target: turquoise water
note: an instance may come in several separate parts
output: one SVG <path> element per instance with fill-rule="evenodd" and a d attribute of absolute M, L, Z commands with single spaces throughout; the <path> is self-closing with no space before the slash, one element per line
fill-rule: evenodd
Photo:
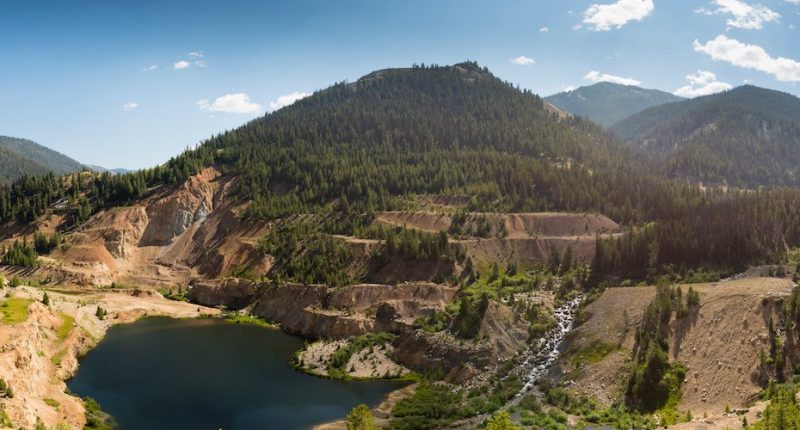
<path fill-rule="evenodd" d="M 106 412 L 113 415 L 122 430 L 167 430 L 188 429 L 195 430 L 306 429 L 314 424 L 344 417 L 353 406 L 362 403 L 376 406 L 388 392 L 400 387 L 396 383 L 372 381 L 368 382 L 342 382 L 313 377 L 294 370 L 287 364 L 294 352 L 303 346 L 303 341 L 278 330 L 251 325 L 239 325 L 211 319 L 180 320 L 165 318 L 147 318 L 132 324 L 113 327 L 102 342 L 82 359 L 77 375 L 68 382 L 69 389 L 77 395 L 94 397 Z"/>

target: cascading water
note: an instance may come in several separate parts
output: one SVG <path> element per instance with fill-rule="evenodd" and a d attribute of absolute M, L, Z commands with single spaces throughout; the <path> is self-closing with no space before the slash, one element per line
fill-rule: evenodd
<path fill-rule="evenodd" d="M 525 370 L 525 383 L 519 395 L 530 391 L 541 377 L 546 374 L 558 358 L 560 354 L 560 348 L 567 334 L 572 330 L 576 312 L 578 308 L 583 300 L 583 295 L 579 295 L 563 304 L 554 311 L 554 316 L 557 322 L 556 326 L 547 333 L 539 342 L 536 348 L 532 348 L 529 354 L 525 359 L 522 366 Z"/>

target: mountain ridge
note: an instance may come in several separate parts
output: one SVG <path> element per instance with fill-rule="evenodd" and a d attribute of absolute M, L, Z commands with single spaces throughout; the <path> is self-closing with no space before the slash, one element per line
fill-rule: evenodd
<path fill-rule="evenodd" d="M 50 172 L 61 174 L 83 170 L 84 165 L 63 154 L 27 139 L 4 136 L 0 135 L 0 167 L 0 182 L 8 183 L 22 176 L 33 176 L 40 175 Z"/>
<path fill-rule="evenodd" d="M 561 110 L 587 118 L 605 127 L 609 127 L 618 121 L 643 110 L 658 105 L 680 101 L 685 99 L 657 89 L 646 89 L 636 86 L 624 85 L 608 82 L 599 82 L 595 84 L 555 94 L 544 98 L 544 100 Z"/>
<path fill-rule="evenodd" d="M 611 127 L 610 131 L 661 163 L 670 175 L 711 183 L 725 183 L 742 187 L 783 185 L 794 186 L 800 185 L 800 171 L 797 167 L 800 158 L 800 99 L 788 93 L 747 85 L 724 92 L 651 108 L 623 120 Z"/>

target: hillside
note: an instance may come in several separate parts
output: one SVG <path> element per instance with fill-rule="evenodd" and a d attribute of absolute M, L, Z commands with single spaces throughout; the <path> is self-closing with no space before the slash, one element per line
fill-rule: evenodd
<path fill-rule="evenodd" d="M 44 174 L 50 172 L 61 174 L 80 171 L 83 167 L 80 163 L 64 155 L 29 140 L 4 136 L 0 136 L 0 182 L 8 183 L 24 175 L 32 176 Z"/>
<path fill-rule="evenodd" d="M 672 176 L 710 183 L 725 183 L 739 187 L 749 187 L 779 185 L 800 186 L 800 99 L 789 94 L 751 86 L 742 86 L 730 91 L 648 109 L 615 124 L 610 130 L 632 145 L 643 150 L 664 165 L 667 173 Z"/>
<path fill-rule="evenodd" d="M 389 418 L 394 428 L 471 428 L 505 405 L 527 401 L 527 418 L 549 420 L 530 403 L 530 387 L 547 369 L 539 353 L 555 358 L 582 298 L 623 282 L 708 280 L 755 263 L 783 260 L 786 249 L 800 245 L 800 191 L 789 189 L 721 192 L 667 177 L 633 150 L 590 121 L 553 112 L 539 96 L 513 88 L 473 62 L 454 65 L 380 70 L 351 83 L 340 83 L 226 133 L 218 135 L 156 167 L 126 174 L 84 172 L 23 178 L 0 188 L 0 243 L 4 252 L 1 269 L 8 279 L 29 278 L 42 288 L 67 288 L 72 292 L 123 290 L 133 295 L 162 293 L 165 297 L 234 310 L 279 324 L 283 330 L 314 340 L 294 364 L 306 370 L 336 378 L 399 374 L 410 370 L 469 390 L 421 381 L 415 407 L 398 405 Z M 598 422 L 595 412 L 607 407 L 604 394 L 578 408 L 547 399 L 550 405 L 595 423 L 650 429 L 650 409 L 617 411 Z M 617 290 L 632 309 L 613 314 L 625 324 L 623 335 L 638 331 L 634 325 L 656 289 Z M 429 398 L 445 395 L 447 413 L 431 413 Z M 714 310 L 711 287 L 699 287 L 703 309 Z M 587 333 L 585 337 L 619 335 L 617 328 Z M 577 319 L 587 331 L 595 322 L 588 313 Z M 608 302 L 608 288 L 593 306 Z M 629 420 L 645 420 L 648 426 L 631 425 Z M 696 402 L 697 394 L 686 394 L 686 402 Z M 786 289 L 788 280 L 771 289 Z M 680 296 L 668 303 L 684 304 Z"/>
<path fill-rule="evenodd" d="M 31 223 L 58 206 L 61 232 L 79 226 L 94 215 L 118 206 L 128 206 L 151 194 L 180 187 L 204 169 L 213 168 L 234 184 L 225 192 L 238 217 L 248 220 L 271 221 L 304 214 L 326 215 L 331 222 L 324 227 L 327 234 L 353 235 L 368 226 L 376 211 L 419 210 L 420 206 L 447 206 L 471 212 L 520 213 L 553 211 L 603 214 L 626 228 L 654 221 L 647 230 L 637 230 L 636 248 L 618 242 L 605 271 L 631 270 L 630 277 L 701 266 L 727 272 L 776 256 L 800 240 L 800 234 L 790 221 L 797 215 L 800 192 L 782 189 L 760 194 L 700 192 L 693 184 L 670 179 L 590 121 L 555 114 L 540 97 L 507 84 L 473 62 L 454 65 L 380 70 L 353 82 L 336 84 L 292 105 L 213 138 L 155 168 L 124 175 L 87 175 L 62 179 L 51 177 L 31 178 L 2 189 L 0 196 L 0 222 Z"/>
<path fill-rule="evenodd" d="M 668 325 L 669 340 L 667 349 L 670 361 L 681 363 L 688 369 L 677 410 L 691 412 L 695 417 L 708 416 L 718 419 L 726 408 L 747 410 L 758 399 L 764 383 L 759 380 L 760 354 L 769 349 L 770 323 L 772 319 L 780 321 L 784 304 L 790 301 L 793 284 L 789 279 L 762 278 L 747 278 L 733 281 L 680 286 L 684 293 L 691 287 L 699 293 L 699 306 L 684 316 L 672 317 Z M 636 338 L 647 304 L 657 295 L 654 287 L 620 287 L 608 289 L 583 310 L 583 323 L 570 334 L 570 340 L 561 364 L 573 390 L 578 393 L 589 395 L 607 404 L 622 400 Z M 784 353 L 788 361 L 797 360 L 797 352 L 792 333 L 788 333 Z M 734 416 L 734 428 L 741 426 L 741 417 Z"/>
<path fill-rule="evenodd" d="M 627 117 L 652 107 L 683 100 L 683 98 L 662 91 L 606 82 L 602 82 L 552 95 L 543 99 L 547 102 L 562 110 L 591 120 L 603 126 L 608 127 Z"/>

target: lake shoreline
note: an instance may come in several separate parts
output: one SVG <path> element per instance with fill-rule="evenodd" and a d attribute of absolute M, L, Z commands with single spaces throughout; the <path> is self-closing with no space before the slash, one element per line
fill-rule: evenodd
<path fill-rule="evenodd" d="M 182 319 L 206 318 L 244 325 L 254 325 L 278 330 L 290 336 L 276 325 L 239 319 L 230 321 L 220 310 L 185 302 L 166 299 L 159 294 L 147 289 L 134 289 L 129 291 L 79 290 L 61 289 L 53 290 L 21 286 L 16 288 L 0 289 L 3 295 L 9 293 L 14 297 L 30 300 L 29 310 L 30 314 L 26 321 L 12 325 L 4 325 L 0 320 L 0 340 L 13 337 L 16 341 L 0 350 L 0 375 L 15 389 L 14 398 L 0 399 L 0 407 L 16 426 L 34 427 L 39 420 L 50 428 L 65 424 L 71 428 L 82 428 L 85 423 L 85 408 L 82 398 L 69 392 L 67 384 L 77 373 L 80 359 L 98 346 L 112 327 L 132 323 L 147 317 L 164 317 Z M 406 393 L 414 384 L 413 378 L 354 378 L 350 381 L 412 382 L 386 394 L 374 411 L 387 417 L 399 393 Z M 285 365 L 296 371 L 321 379 L 341 380 L 310 372 L 290 359 Z M 56 333 L 66 315 L 74 321 L 74 325 L 62 340 Z M 95 315 L 98 307 L 105 309 L 106 317 L 101 320 Z M 48 295 L 49 307 L 41 303 L 45 291 Z M 313 427 L 330 425 L 341 421 L 333 420 Z M 20 348 L 20 343 L 29 345 L 29 349 Z M 18 367 L 21 355 L 25 364 Z M 18 349 L 24 352 L 14 355 Z M 36 333 L 46 333 L 43 337 Z"/>
<path fill-rule="evenodd" d="M 134 289 L 129 292 L 110 292 L 101 290 L 81 291 L 79 295 L 66 290 L 55 291 L 23 286 L 13 288 L 8 287 L 0 289 L 3 295 L 9 294 L 16 298 L 30 300 L 25 320 L 12 324 L 0 323 L 0 375 L 14 390 L 13 398 L 0 398 L 0 407 L 14 425 L 32 429 L 39 421 L 50 428 L 65 424 L 70 428 L 83 428 L 85 421 L 85 409 L 82 398 L 67 393 L 66 382 L 76 374 L 81 357 L 97 346 L 111 327 L 134 322 L 144 317 L 155 316 L 183 318 L 213 317 L 220 314 L 220 310 L 183 302 L 168 300 L 149 290 Z M 98 318 L 97 307 L 106 311 L 103 319 Z M 50 305 L 42 303 L 45 292 Z"/>

